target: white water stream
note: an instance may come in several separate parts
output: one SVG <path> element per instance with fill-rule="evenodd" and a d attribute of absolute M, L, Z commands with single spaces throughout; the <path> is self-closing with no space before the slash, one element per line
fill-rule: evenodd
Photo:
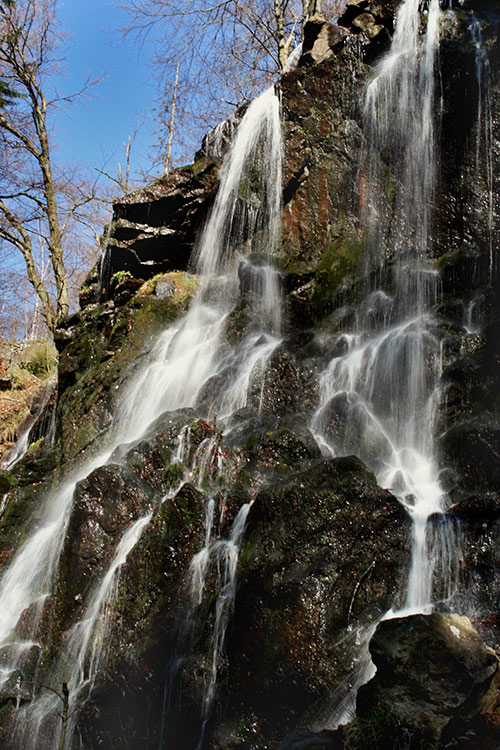
<path fill-rule="evenodd" d="M 433 600 L 450 598 L 457 583 L 458 555 L 454 529 L 446 521 L 434 523 L 431 518 L 445 519 L 447 500 L 442 483 L 434 438 L 441 393 L 440 381 L 442 348 L 431 309 L 439 297 L 439 277 L 431 265 L 432 214 L 437 158 L 435 151 L 436 134 L 435 67 L 441 13 L 438 0 L 430 0 L 424 35 L 419 0 L 405 0 L 398 10 L 391 48 L 378 66 L 365 94 L 364 127 L 367 143 L 361 164 L 367 168 L 366 200 L 361 209 L 366 241 L 364 256 L 366 277 L 372 281 L 363 301 L 357 306 L 355 326 L 343 334 L 345 353 L 332 359 L 320 379 L 320 404 L 310 427 L 324 453 L 335 456 L 355 453 L 373 470 L 381 487 L 390 489 L 407 511 L 412 521 L 411 565 L 396 602 L 386 618 L 430 610 Z M 352 631 L 359 644 L 359 655 L 351 679 L 350 694 L 330 711 L 325 723 L 331 728 L 352 718 L 357 688 L 372 676 L 373 668 L 367 647 L 373 628 Z"/>
<path fill-rule="evenodd" d="M 470 27 L 470 31 L 475 53 L 475 68 L 478 93 L 477 108 L 476 170 L 480 179 L 483 171 L 488 197 L 488 233 L 490 264 L 490 277 L 494 272 L 493 221 L 493 136 L 493 125 L 491 95 L 491 72 L 488 54 L 484 41 L 480 22 L 473 12 Z M 482 146 L 485 154 L 481 159 Z"/>
<path fill-rule="evenodd" d="M 215 541 L 207 554 L 215 556 L 218 572 L 218 593 L 215 608 L 215 620 L 213 629 L 212 640 L 211 668 L 206 683 L 202 709 L 202 726 L 197 750 L 202 750 L 204 743 L 206 729 L 215 697 L 220 656 L 223 648 L 227 628 L 233 609 L 236 590 L 236 573 L 240 550 L 239 546 L 245 527 L 246 520 L 250 509 L 250 504 L 244 504 L 240 509 L 233 523 L 229 539 Z M 193 579 L 201 580 L 196 571 L 196 563 L 193 567 Z"/>
<path fill-rule="evenodd" d="M 344 335 L 348 352 L 333 359 L 321 377 L 321 402 L 311 427 L 323 449 L 337 455 L 356 453 L 373 469 L 381 486 L 389 489 L 398 497 L 412 518 L 412 559 L 404 598 L 400 603 L 406 611 L 422 611 L 431 603 L 434 574 L 450 570 L 449 543 L 437 544 L 429 537 L 429 518 L 446 510 L 446 497 L 441 484 L 434 439 L 437 411 L 440 398 L 441 343 L 433 331 L 432 305 L 438 297 L 438 275 L 427 260 L 431 237 L 431 212 L 435 178 L 434 73 L 440 11 L 438 0 L 430 2 L 425 37 L 420 36 L 421 19 L 418 0 L 406 0 L 398 11 L 392 47 L 366 89 L 365 116 L 369 155 L 375 166 L 367 188 L 370 202 L 364 214 L 371 246 L 371 262 L 387 280 L 387 270 L 393 272 L 387 290 L 372 288 L 357 311 L 356 328 Z M 382 153 L 396 183 L 393 226 L 387 231 L 381 218 L 383 205 L 377 201 L 376 181 L 383 165 Z M 441 597 L 452 593 L 441 589 Z"/>

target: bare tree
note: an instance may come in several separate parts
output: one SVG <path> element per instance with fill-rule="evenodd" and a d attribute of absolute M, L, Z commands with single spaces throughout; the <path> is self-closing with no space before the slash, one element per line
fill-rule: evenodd
<path fill-rule="evenodd" d="M 121 6 L 128 11 L 130 20 L 127 32 L 137 32 L 139 38 L 153 37 L 157 43 L 155 65 L 160 87 L 158 118 L 162 129 L 159 146 L 165 151 L 168 143 L 168 133 L 163 124 L 170 122 L 174 100 L 176 119 L 176 159 L 190 157 L 207 129 L 226 117 L 235 106 L 252 98 L 283 71 L 291 51 L 303 36 L 303 28 L 308 17 L 321 11 L 330 21 L 338 16 L 344 0 L 270 0 L 122 0 Z M 180 62 L 180 74 L 177 84 L 177 96 L 174 98 L 175 70 Z"/>
<path fill-rule="evenodd" d="M 168 176 L 170 167 L 171 157 L 171 152 L 175 119 L 175 111 L 178 89 L 178 83 L 180 63 L 177 63 L 171 109 L 170 120 L 168 130 L 168 138 L 166 154 L 164 166 L 164 176 Z"/>
<path fill-rule="evenodd" d="M 106 169 L 95 168 L 97 172 L 105 176 L 113 185 L 112 191 L 106 190 L 102 197 L 110 206 L 117 197 L 116 188 L 118 188 L 118 194 L 120 197 L 126 195 L 133 190 L 139 187 L 137 177 L 131 177 L 131 153 L 135 141 L 143 124 L 143 120 L 136 125 L 133 133 L 128 136 L 127 142 L 123 143 L 125 159 L 125 167 L 118 161 L 118 169 L 116 175 Z"/>
<path fill-rule="evenodd" d="M 65 96 L 58 95 L 51 83 L 60 66 L 59 52 L 62 38 L 56 19 L 56 0 L 23 0 L 0 4 L 0 79 L 18 95 L 5 106 L 0 106 L 0 240 L 3 253 L 10 247 L 21 253 L 28 279 L 39 298 L 48 329 L 53 332 L 59 320 L 71 309 L 64 241 L 78 222 L 87 227 L 89 220 L 89 207 L 95 196 L 95 187 L 71 170 L 57 171 L 52 158 L 49 119 L 51 110 L 64 103 L 70 103 L 88 88 L 89 82 L 77 93 Z M 40 242 L 45 247 L 41 256 L 50 261 L 51 275 L 38 263 Z"/>

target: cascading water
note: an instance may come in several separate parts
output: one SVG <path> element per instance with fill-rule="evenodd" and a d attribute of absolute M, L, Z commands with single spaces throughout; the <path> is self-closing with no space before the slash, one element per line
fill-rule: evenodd
<path fill-rule="evenodd" d="M 434 435 L 440 398 L 441 346 L 431 309 L 439 297 L 438 276 L 430 263 L 432 239 L 432 209 L 437 159 L 435 151 L 435 62 L 439 33 L 440 8 L 438 0 L 429 3 L 425 35 L 420 34 L 422 19 L 419 0 L 406 0 L 398 10 L 392 45 L 366 89 L 364 113 L 365 148 L 362 164 L 368 164 L 365 190 L 366 200 L 361 207 L 365 242 L 363 259 L 368 288 L 356 310 L 355 326 L 340 336 L 345 353 L 333 358 L 320 379 L 320 404 L 310 427 L 323 451 L 331 455 L 357 454 L 375 473 L 379 484 L 396 495 L 412 519 L 412 555 L 407 581 L 394 607 L 398 615 L 428 610 L 434 597 L 449 598 L 458 579 L 455 532 L 447 522 L 434 524 L 432 518 L 441 519 L 447 505 L 434 444 Z M 374 670 L 367 650 L 373 627 L 358 632 L 360 655 L 351 678 L 351 694 L 330 712 L 326 723 L 332 728 L 352 717 L 356 689 L 370 678 Z"/>
<path fill-rule="evenodd" d="M 110 629 L 113 603 L 117 591 L 120 569 L 151 519 L 151 512 L 131 525 L 126 531 L 119 543 L 107 572 L 100 583 L 92 593 L 83 615 L 68 634 L 67 641 L 63 649 L 64 657 L 56 663 L 53 672 L 51 682 L 57 686 L 67 683 L 69 692 L 69 704 L 72 708 L 66 732 L 68 738 L 72 737 L 78 716 L 77 706 L 82 706 L 94 687 L 100 666 L 106 653 L 106 637 Z M 33 747 L 45 746 L 46 741 L 50 746 L 52 738 L 58 738 L 60 700 L 58 696 L 44 691 L 39 699 L 33 702 L 26 711 L 23 721 L 19 723 L 17 730 L 18 735 L 17 739 L 19 746 L 27 746 L 30 742 Z"/>
<path fill-rule="evenodd" d="M 216 374 L 227 372 L 233 387 L 214 398 L 210 409 L 229 419 L 234 410 L 244 406 L 253 370 L 263 367 L 279 341 L 280 302 L 276 274 L 268 263 L 279 237 L 281 197 L 281 143 L 278 99 L 271 88 L 249 106 L 221 169 L 219 192 L 197 249 L 197 267 L 202 277 L 200 292 L 184 319 L 166 329 L 157 341 L 150 360 L 126 391 L 106 450 L 87 464 L 48 498 L 35 530 L 7 569 L 0 585 L 0 642 L 3 648 L 3 683 L 19 676 L 25 654 L 38 646 L 36 639 L 45 601 L 54 589 L 58 562 L 71 509 L 76 483 L 107 462 L 119 444 L 136 441 L 161 412 L 195 405 L 203 387 Z M 93 687 L 100 660 L 106 648 L 106 620 L 121 567 L 152 516 L 147 514 L 126 531 L 102 580 L 89 595 L 80 621 L 73 626 L 64 658 L 53 669 L 54 680 L 69 682 L 71 706 L 89 694 Z M 220 540 L 211 546 L 213 498 L 207 498 L 205 550 L 227 558 L 216 618 L 212 664 L 202 715 L 207 716 L 214 697 L 218 661 L 234 589 L 239 537 L 243 531 L 248 505 L 241 510 L 228 541 Z M 223 339 L 224 324 L 238 297 L 238 259 L 251 252 L 258 253 L 257 271 L 250 273 L 244 290 L 253 296 L 253 324 L 247 337 L 237 347 L 230 348 Z M 41 696 L 21 715 L 16 730 L 17 746 L 35 746 L 42 737 L 49 748 L 57 744 L 57 702 Z M 211 444 L 195 456 L 201 484 L 208 467 Z M 20 642 L 16 633 L 22 615 L 24 637 Z M 69 739 L 76 721 L 76 713 L 67 731 Z M 202 596 L 203 574 L 198 584 Z M 185 441 L 181 433 L 179 451 Z M 262 165 L 255 165 L 258 153 Z M 268 273 L 272 282 L 263 280 Z M 253 260 L 244 261 L 253 267 Z"/>
<path fill-rule="evenodd" d="M 406 0 L 399 10 L 391 49 L 366 89 L 365 116 L 367 139 L 367 161 L 372 164 L 366 193 L 370 196 L 364 212 L 367 242 L 367 275 L 375 270 L 376 284 L 357 308 L 356 328 L 344 334 L 346 353 L 332 360 L 321 378 L 321 403 L 311 426 L 323 448 L 336 455 L 356 453 L 375 471 L 380 485 L 394 491 L 413 520 L 412 560 L 406 589 L 405 610 L 422 611 L 432 600 L 433 577 L 439 567 L 447 571 L 451 563 L 428 539 L 429 517 L 444 512 L 446 501 L 440 482 L 434 444 L 434 429 L 440 394 L 440 343 L 433 330 L 432 306 L 438 295 L 438 277 L 428 259 L 431 240 L 431 212 L 436 166 L 434 123 L 434 71 L 440 10 L 438 0 L 431 1 L 424 40 L 419 34 L 421 19 L 418 0 Z M 391 221 L 385 221 L 383 202 L 374 197 L 380 194 L 376 187 L 382 172 L 395 186 Z"/>
<path fill-rule="evenodd" d="M 38 421 L 48 405 L 50 399 L 54 397 L 56 386 L 55 382 L 51 379 L 45 387 L 45 391 L 38 407 L 26 422 L 23 432 L 19 436 L 15 444 L 6 454 L 0 464 L 0 470 L 12 470 L 17 463 L 24 457 L 31 443 L 36 441 L 43 436 L 49 445 L 53 438 L 54 424 L 54 412 L 52 409 L 47 423 L 44 419 L 45 424 L 36 425 Z"/>
<path fill-rule="evenodd" d="M 211 406 L 211 410 L 221 422 L 231 429 L 231 415 L 246 404 L 250 382 L 257 373 L 263 376 L 268 360 L 279 342 L 278 337 L 281 324 L 281 310 L 278 274 L 269 264 L 269 259 L 279 239 L 281 204 L 281 130 L 278 101 L 271 88 L 251 104 L 239 127 L 229 157 L 222 167 L 221 182 L 212 213 L 203 233 L 197 251 L 197 263 L 201 273 L 211 278 L 225 264 L 235 248 L 249 250 L 260 256 L 255 260 L 249 256 L 241 258 L 237 269 L 238 283 L 233 270 L 223 283 L 237 283 L 242 293 L 251 293 L 255 322 L 245 339 L 238 346 L 222 351 L 218 373 L 223 379 L 220 397 Z M 189 648 L 196 607 L 202 603 L 209 565 L 216 561 L 219 583 L 211 648 L 212 656 L 203 699 L 200 736 L 197 747 L 203 747 L 206 729 L 215 696 L 219 660 L 235 592 L 239 544 L 250 505 L 242 506 L 233 524 L 228 540 L 213 540 L 214 526 L 214 498 L 209 496 L 205 512 L 205 544 L 194 557 L 190 565 L 191 585 L 191 603 L 181 628 L 175 653 L 167 670 L 164 715 L 159 747 L 165 747 L 165 729 L 183 671 L 189 664 Z M 242 170 L 259 142 L 263 145 L 259 156 L 261 163 L 256 171 L 260 185 L 258 192 L 263 204 L 257 213 L 251 207 L 241 216 L 239 191 L 248 189 L 249 172 L 242 177 Z M 255 127 L 255 116 L 261 124 L 261 130 Z M 221 276 L 216 281 L 220 289 Z M 247 245 L 254 236 L 251 248 Z"/>

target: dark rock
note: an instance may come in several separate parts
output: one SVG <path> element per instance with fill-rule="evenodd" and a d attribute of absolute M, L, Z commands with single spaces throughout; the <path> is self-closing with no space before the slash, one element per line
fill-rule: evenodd
<path fill-rule="evenodd" d="M 142 279 L 135 278 L 127 271 L 121 272 L 119 271 L 111 277 L 109 284 L 109 293 L 116 305 L 124 305 L 131 299 L 143 283 Z"/>
<path fill-rule="evenodd" d="M 205 218 L 212 200 L 218 168 L 213 160 L 203 156 L 191 167 L 176 171 L 168 178 L 121 199 L 114 204 L 114 211 L 109 236 L 104 250 L 103 273 L 103 292 L 108 298 L 112 291 L 109 287 L 110 281 L 117 272 L 128 272 L 135 278 L 148 279 L 159 273 L 187 269 L 189 260 L 198 230 Z"/>
<path fill-rule="evenodd" d="M 281 470 L 282 480 L 259 492 L 249 515 L 241 557 L 241 569 L 234 616 L 228 643 L 230 681 L 224 691 L 225 701 L 240 701 L 239 694 L 231 695 L 235 684 L 245 685 L 245 712 L 257 714 L 264 738 L 277 740 L 289 726 L 306 722 L 333 688 L 349 674 L 353 654 L 346 645 L 342 654 L 335 646 L 338 634 L 350 624 L 366 623 L 389 607 L 396 592 L 400 569 L 407 554 L 405 539 L 409 520 L 400 505 L 389 493 L 378 488 L 372 476 L 358 459 L 351 457 L 324 462 L 310 461 L 302 471 L 289 473 L 284 466 Z M 255 660 L 256 648 L 261 656 Z M 363 577 L 363 585 L 356 586 Z"/>
<path fill-rule="evenodd" d="M 333 56 L 333 54 L 339 51 L 343 45 L 346 35 L 345 30 L 337 26 L 327 23 L 325 18 L 320 14 L 316 14 L 308 19 L 304 31 L 303 50 L 299 65 L 309 65 L 313 63 L 317 64 L 322 62 Z"/>
<path fill-rule="evenodd" d="M 82 736 L 86 747 L 106 747 L 116 734 L 118 725 L 124 728 L 136 748 L 146 748 L 151 736 L 155 736 L 156 724 L 164 709 L 165 671 L 178 643 L 179 631 L 190 603 L 185 590 L 187 569 L 194 553 L 202 547 L 204 534 L 204 497 L 191 485 L 185 484 L 174 497 L 166 499 L 155 511 L 152 518 L 135 547 L 129 555 L 121 573 L 118 598 L 115 607 L 115 630 L 113 639 L 114 657 L 108 669 L 107 679 L 82 716 Z M 196 742 L 199 727 L 197 714 L 200 700 L 199 685 L 195 693 L 193 689 L 184 696 L 191 726 L 182 735 L 181 743 L 192 735 L 192 744 Z"/>
<path fill-rule="evenodd" d="M 354 19 L 353 24 L 365 32 L 368 28 L 375 26 L 375 20 L 371 13 L 363 13 Z"/>
<path fill-rule="evenodd" d="M 101 289 L 101 280 L 100 278 L 101 262 L 99 261 L 89 272 L 84 282 L 81 287 L 79 295 L 79 304 L 82 309 L 92 304 L 96 304 L 99 300 Z"/>
<path fill-rule="evenodd" d="M 202 142 L 201 150 L 195 154 L 195 163 L 205 157 L 217 162 L 221 162 L 231 143 L 235 131 L 248 105 L 249 104 L 245 103 L 231 114 L 229 118 L 220 123 L 207 133 Z"/>
<path fill-rule="evenodd" d="M 475 488 L 468 493 L 455 488 L 451 496 L 453 504 L 449 512 L 451 516 L 457 520 L 461 531 L 461 550 L 462 562 L 461 585 L 454 598 L 455 607 L 462 611 L 470 612 L 474 626 L 488 645 L 497 649 L 500 642 L 500 549 L 498 542 L 500 535 L 500 492 L 482 491 Z"/>
<path fill-rule="evenodd" d="M 489 419 L 485 416 L 459 424 L 449 429 L 442 438 L 442 449 L 448 465 L 452 466 L 463 481 L 464 487 L 468 489 L 477 488 L 491 488 L 495 490 L 500 490 L 500 424 L 493 420 Z"/>
<path fill-rule="evenodd" d="M 361 31 L 368 32 L 368 40 L 380 34 L 380 39 L 377 45 L 371 45 L 372 49 L 364 51 L 364 59 L 367 60 L 375 54 L 379 54 L 388 44 L 394 28 L 394 9 L 399 4 L 399 0 L 383 0 L 379 2 L 375 0 L 348 0 L 343 11 L 337 22 L 342 27 L 349 29 L 352 33 L 357 34 Z"/>
<path fill-rule="evenodd" d="M 66 616 L 74 611 L 74 603 L 78 595 L 84 596 L 88 588 L 95 580 L 103 575 L 110 563 L 116 547 L 122 536 L 125 529 L 153 508 L 156 500 L 152 489 L 138 479 L 131 470 L 116 464 L 108 464 L 95 470 L 76 486 L 64 553 L 61 564 L 64 578 L 66 603 L 64 609 Z"/>
<path fill-rule="evenodd" d="M 435 614 L 385 620 L 379 626 L 370 643 L 370 652 L 377 669 L 375 677 L 358 691 L 357 708 L 358 725 L 372 731 L 372 748 L 381 748 L 387 745 L 412 748 L 429 747 L 434 743 L 441 747 L 486 748 L 497 747 L 499 736 L 492 716 L 500 717 L 500 687 L 499 662 L 494 652 L 485 645 L 467 618 L 452 614 Z"/>
<path fill-rule="evenodd" d="M 327 731 L 316 733 L 305 731 L 297 731 L 286 738 L 279 744 L 276 750 L 344 750 L 344 744 L 341 737 L 337 733 Z"/>

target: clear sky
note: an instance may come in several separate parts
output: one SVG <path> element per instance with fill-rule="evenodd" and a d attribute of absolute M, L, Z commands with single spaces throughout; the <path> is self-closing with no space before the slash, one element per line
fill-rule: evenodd
<path fill-rule="evenodd" d="M 93 78 L 104 77 L 94 90 L 94 96 L 76 102 L 58 114 L 56 137 L 58 161 L 87 164 L 116 174 L 118 162 L 125 163 L 125 150 L 123 145 L 139 124 L 143 123 L 132 148 L 132 168 L 148 170 L 152 167 L 150 156 L 155 139 L 154 131 L 156 127 L 152 113 L 155 91 L 149 59 L 152 55 L 151 45 L 145 44 L 142 49 L 131 36 L 121 39 L 117 30 L 125 24 L 125 14 L 117 8 L 113 0 L 60 0 L 58 16 L 62 27 L 69 32 L 65 47 L 65 75 L 56 83 L 63 93 L 78 91 L 89 75 Z"/>

